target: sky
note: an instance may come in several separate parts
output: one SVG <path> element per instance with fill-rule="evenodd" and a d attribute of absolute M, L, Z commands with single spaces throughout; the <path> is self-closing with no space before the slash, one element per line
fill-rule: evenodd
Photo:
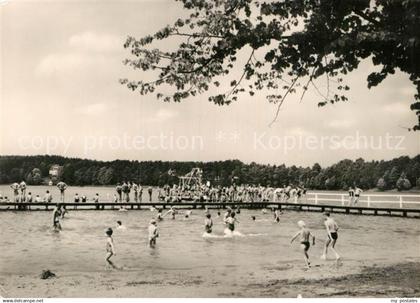
<path fill-rule="evenodd" d="M 299 95 L 290 95 L 283 105 L 276 123 L 269 127 L 277 107 L 265 99 L 264 94 L 244 95 L 235 103 L 221 107 L 207 101 L 208 93 L 176 104 L 159 101 L 153 96 L 144 96 L 129 90 L 117 82 L 121 78 L 149 80 L 152 76 L 131 70 L 121 62 L 131 54 L 122 47 L 127 35 L 139 38 L 156 31 L 185 15 L 180 3 L 170 0 L 78 1 L 74 0 L 40 1 L 0 1 L 0 155 L 24 155 L 53 154 L 102 160 L 126 159 L 143 160 L 208 161 L 234 159 L 249 162 L 306 166 L 314 164 L 329 165 L 344 159 L 386 160 L 403 155 L 414 156 L 420 153 L 420 132 L 410 132 L 404 127 L 411 127 L 417 122 L 414 113 L 409 109 L 415 90 L 405 74 L 398 72 L 373 89 L 368 90 L 366 79 L 369 72 L 379 69 L 367 61 L 361 63 L 360 68 L 345 77 L 346 82 L 351 88 L 348 102 L 317 108 L 319 97 L 314 90 L 309 90 L 302 102 Z M 232 79 L 222 79 L 222 90 Z M 238 69 L 232 73 L 233 77 L 241 75 Z M 247 57 L 245 49 L 238 61 Z M 321 82 L 320 90 L 326 89 Z"/>

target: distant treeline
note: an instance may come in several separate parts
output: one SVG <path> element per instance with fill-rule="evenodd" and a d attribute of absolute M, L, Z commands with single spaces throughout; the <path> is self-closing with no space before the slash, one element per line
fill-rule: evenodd
<path fill-rule="evenodd" d="M 377 188 L 381 190 L 397 189 L 406 190 L 416 186 L 420 188 L 420 155 L 413 157 L 404 156 L 388 161 L 371 161 L 367 162 L 361 158 L 354 161 L 346 159 L 327 167 L 322 167 L 317 163 L 310 167 L 303 167 L 279 165 L 263 165 L 254 163 L 246 164 L 238 160 L 231 160 L 210 162 L 138 161 L 115 160 L 110 162 L 47 155 L 43 156 L 0 156 L 0 184 L 7 184 L 24 180 L 29 184 L 42 184 L 49 181 L 49 168 L 55 164 L 62 165 L 64 169 L 60 179 L 70 185 L 113 185 L 124 180 L 131 181 L 144 185 L 161 186 L 165 184 L 178 184 L 178 176 L 186 175 L 194 166 L 203 169 L 203 179 L 208 180 L 213 184 L 225 186 L 231 185 L 233 181 L 237 184 L 248 184 L 277 187 L 285 185 L 302 185 L 310 189 L 328 189 L 333 190 L 346 189 L 350 186 L 356 185 L 364 189 Z M 168 173 L 171 169 L 175 174 Z"/>

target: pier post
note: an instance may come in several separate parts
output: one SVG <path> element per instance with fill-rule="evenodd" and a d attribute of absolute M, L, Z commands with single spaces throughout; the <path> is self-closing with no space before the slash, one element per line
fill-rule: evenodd
<path fill-rule="evenodd" d="M 407 211 L 403 211 L 403 217 L 407 217 Z"/>
<path fill-rule="evenodd" d="M 318 195 L 319 194 L 315 193 L 315 204 L 318 204 Z"/>
<path fill-rule="evenodd" d="M 403 208 L 403 201 L 402 196 L 399 196 L 400 209 L 401 208 Z"/>
<path fill-rule="evenodd" d="M 344 194 L 341 195 L 341 201 L 343 207 L 345 205 L 345 201 Z"/>
<path fill-rule="evenodd" d="M 370 207 L 370 196 L 367 196 L 367 206 Z"/>

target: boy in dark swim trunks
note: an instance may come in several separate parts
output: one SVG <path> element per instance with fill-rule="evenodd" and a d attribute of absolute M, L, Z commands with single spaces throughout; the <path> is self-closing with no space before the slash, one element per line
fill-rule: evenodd
<path fill-rule="evenodd" d="M 310 247 L 310 237 L 312 237 L 312 245 L 315 245 L 315 238 L 311 233 L 306 227 L 304 221 L 300 221 L 299 220 L 298 225 L 301 229 L 300 231 L 295 234 L 291 240 L 291 244 L 299 235 L 300 237 L 300 242 L 302 250 L 304 254 L 304 258 L 307 268 L 310 268 L 310 263 L 308 253 L 308 251 Z"/>
<path fill-rule="evenodd" d="M 212 230 L 213 222 L 211 218 L 211 214 L 209 212 L 207 215 L 206 213 L 206 218 L 204 224 L 205 222 L 205 232 L 210 234 L 211 232 L 212 234 Z"/>
<path fill-rule="evenodd" d="M 335 245 L 337 241 L 338 237 L 338 226 L 334 219 L 330 217 L 330 213 L 326 212 L 325 214 L 324 212 L 325 219 L 324 224 L 326 228 L 327 234 L 327 239 L 325 244 L 323 256 L 322 254 L 321 259 L 325 260 L 327 255 L 329 244 L 331 244 L 331 250 L 335 253 L 336 257 L 336 260 L 338 260 L 341 258 L 335 249 Z"/>
<path fill-rule="evenodd" d="M 61 213 L 61 205 L 59 204 L 58 203 L 53 211 L 53 227 L 55 232 L 61 231 L 62 228 L 61 227 L 60 221 Z"/>

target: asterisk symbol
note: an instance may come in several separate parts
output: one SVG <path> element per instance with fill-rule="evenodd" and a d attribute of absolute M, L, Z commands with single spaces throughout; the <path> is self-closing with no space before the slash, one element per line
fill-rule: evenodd
<path fill-rule="evenodd" d="M 225 140 L 226 140 L 226 133 L 222 131 L 218 131 L 218 132 L 216 136 L 216 141 L 220 143 L 221 142 Z"/>
<path fill-rule="evenodd" d="M 234 133 L 233 131 L 230 135 L 231 138 L 234 143 L 237 143 L 239 141 L 240 137 L 240 133 L 236 131 Z"/>

